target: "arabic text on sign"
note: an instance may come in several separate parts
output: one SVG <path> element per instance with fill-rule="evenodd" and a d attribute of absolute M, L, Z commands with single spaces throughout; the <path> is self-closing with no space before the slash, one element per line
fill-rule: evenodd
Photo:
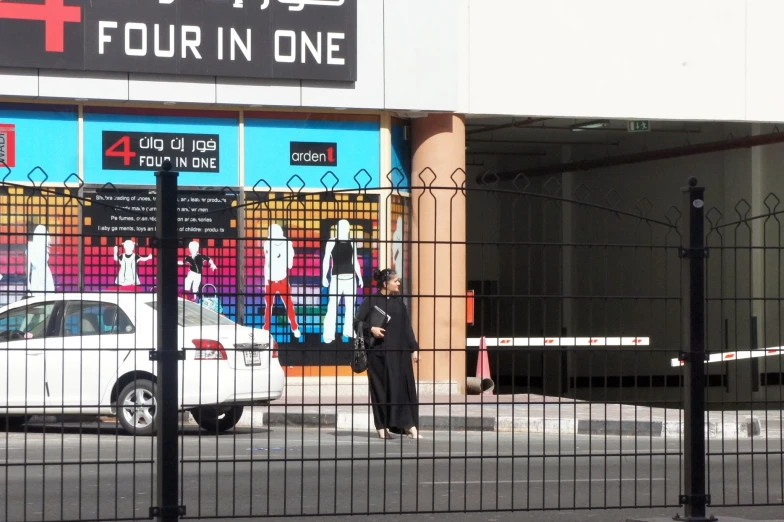
<path fill-rule="evenodd" d="M 302 11 L 304 7 L 309 5 L 314 6 L 338 7 L 344 4 L 345 0 L 277 0 L 282 4 L 288 4 L 290 11 Z M 234 0 L 232 7 L 237 8 L 244 8 L 244 0 Z M 261 10 L 264 10 L 268 8 L 270 4 L 270 0 L 262 0 L 261 6 Z M 159 4 L 168 5 L 173 4 L 174 0 L 159 0 Z"/>

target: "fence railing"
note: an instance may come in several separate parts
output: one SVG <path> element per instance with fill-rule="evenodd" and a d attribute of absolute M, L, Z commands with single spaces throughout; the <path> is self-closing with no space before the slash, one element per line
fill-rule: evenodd
<path fill-rule="evenodd" d="M 464 183 L 465 173 L 421 173 L 404 187 L 391 172 L 384 186 L 343 188 L 335 174 L 324 174 L 319 191 L 293 180 L 285 191 L 258 182 L 254 188 L 178 189 L 174 173 L 160 172 L 156 188 L 43 184 L 4 182 L 0 202 L 0 414 L 7 429 L 0 439 L 0 519 L 17 520 L 240 518 L 314 515 L 659 508 L 683 507 L 685 520 L 705 520 L 709 506 L 780 505 L 784 488 L 782 473 L 780 258 L 782 232 L 772 198 L 766 214 L 723 223 L 706 190 L 693 181 L 679 194 L 627 203 L 614 191 L 600 195 L 566 177 L 498 184 L 488 174 L 484 184 Z M 367 369 L 352 371 L 358 327 L 367 347 Z"/>

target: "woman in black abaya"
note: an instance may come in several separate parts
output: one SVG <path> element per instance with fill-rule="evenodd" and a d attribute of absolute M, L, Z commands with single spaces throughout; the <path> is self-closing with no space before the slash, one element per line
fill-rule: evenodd
<path fill-rule="evenodd" d="M 392 438 L 391 432 L 404 433 L 411 438 L 421 438 L 417 431 L 418 420 L 418 402 L 413 369 L 413 364 L 419 360 L 418 345 L 414 335 L 407 309 L 399 293 L 400 279 L 392 269 L 374 272 L 374 276 L 379 292 L 364 299 L 355 318 L 354 329 L 368 340 L 372 340 L 372 346 L 368 343 L 368 373 L 371 401 L 375 424 L 379 437 L 383 439 Z M 376 306 L 390 317 L 386 324 L 379 327 L 371 327 L 372 314 Z"/>

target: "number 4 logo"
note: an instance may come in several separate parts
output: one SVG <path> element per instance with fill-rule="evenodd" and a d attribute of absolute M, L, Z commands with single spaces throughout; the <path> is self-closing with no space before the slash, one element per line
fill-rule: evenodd
<path fill-rule="evenodd" d="M 123 162 L 124 166 L 131 166 L 131 159 L 136 157 L 137 153 L 131 150 L 130 136 L 124 136 L 105 151 L 106 157 L 116 157 L 123 158 Z"/>

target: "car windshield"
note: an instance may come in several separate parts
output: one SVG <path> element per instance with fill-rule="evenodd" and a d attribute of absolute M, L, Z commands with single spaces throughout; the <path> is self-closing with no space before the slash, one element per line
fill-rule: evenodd
<path fill-rule="evenodd" d="M 54 308 L 54 303 L 39 303 L 15 308 L 0 315 L 0 341 L 41 338 L 45 337 L 47 324 Z"/>
<path fill-rule="evenodd" d="M 180 326 L 190 327 L 193 326 L 213 326 L 218 325 L 233 326 L 236 324 L 226 317 L 191 301 L 178 300 L 178 306 L 177 319 Z M 157 311 L 157 301 L 149 302 L 146 304 Z"/>

